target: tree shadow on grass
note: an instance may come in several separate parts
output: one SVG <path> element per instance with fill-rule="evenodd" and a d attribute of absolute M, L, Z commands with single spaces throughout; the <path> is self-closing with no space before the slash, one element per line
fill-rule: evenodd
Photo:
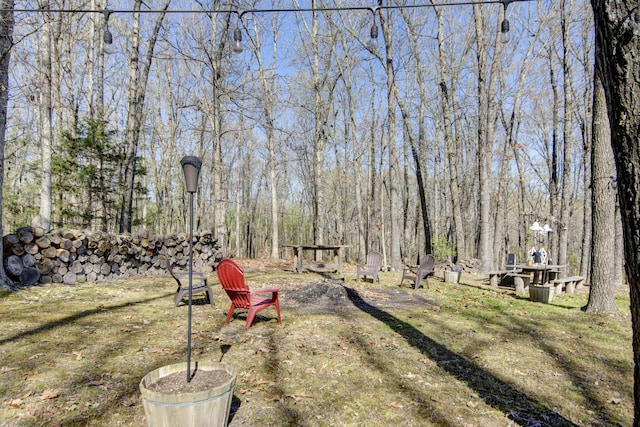
<path fill-rule="evenodd" d="M 61 319 L 43 324 L 35 328 L 21 332 L 15 335 L 1 339 L 0 340 L 0 345 L 2 345 L 16 341 L 23 338 L 27 337 L 71 323 L 83 318 L 105 312 L 133 306 L 145 304 L 152 301 L 168 297 L 169 296 L 174 295 L 174 293 L 168 293 L 154 297 L 132 302 L 127 302 L 111 306 L 101 305 L 93 309 L 81 311 Z"/>
<path fill-rule="evenodd" d="M 402 326 L 402 334 L 398 334 L 412 346 L 438 364 L 439 367 L 477 392 L 485 403 L 506 414 L 509 419 L 522 426 L 541 425 L 558 427 L 565 426 L 578 426 L 540 402 L 528 396 L 474 363 L 450 350 L 445 346 L 424 335 L 421 331 L 391 314 L 372 305 L 362 299 L 356 290 L 345 286 L 348 297 L 357 308 L 395 329 L 398 325 Z"/>

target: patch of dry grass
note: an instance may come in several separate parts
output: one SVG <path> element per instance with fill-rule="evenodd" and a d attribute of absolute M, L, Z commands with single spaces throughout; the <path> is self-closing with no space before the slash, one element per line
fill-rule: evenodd
<path fill-rule="evenodd" d="M 482 287 L 486 278 L 463 276 L 461 285 L 444 284 L 440 278 L 430 279 L 430 289 L 398 288 L 399 273 L 381 273 L 381 284 L 355 283 L 355 269 L 346 271 L 342 303 L 332 306 L 330 299 L 321 307 L 288 305 L 297 291 L 326 280 L 316 273 L 293 274 L 269 264 L 254 265 L 246 271 L 252 286 L 280 286 L 283 321 L 278 326 L 273 308 L 260 313 L 252 329 L 245 331 L 243 314 L 224 324 L 228 301 L 213 276 L 216 309 L 197 298 L 193 311 L 193 360 L 222 360 L 234 365 L 238 373 L 230 426 L 362 426 L 385 425 L 422 426 L 494 426 L 527 425 L 630 426 L 632 422 L 633 386 L 629 298 L 623 293 L 617 298 L 621 312 L 615 315 L 588 316 L 576 308 L 586 304 L 586 294 L 556 297 L 551 305 L 530 302 L 527 298 Z M 186 306 L 172 307 L 174 283 L 167 278 L 157 279 L 38 287 L 0 295 L 0 388 L 2 392 L 0 426 L 142 426 L 145 421 L 138 388 L 139 380 L 155 367 L 186 360 Z M 423 297 L 404 304 L 397 290 Z"/>

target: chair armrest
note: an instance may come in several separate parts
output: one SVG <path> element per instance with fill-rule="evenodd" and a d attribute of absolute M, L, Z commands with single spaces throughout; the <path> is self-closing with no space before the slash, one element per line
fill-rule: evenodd
<path fill-rule="evenodd" d="M 265 288 L 263 289 L 251 289 L 250 288 L 249 293 L 277 293 L 280 291 L 277 289 L 273 288 L 271 289 Z"/>
<path fill-rule="evenodd" d="M 179 279 L 188 279 L 189 277 L 189 273 L 187 272 L 175 272 L 174 271 L 173 276 Z M 197 272 L 193 272 L 191 277 L 201 279 L 206 278 L 206 277 L 203 273 Z"/>

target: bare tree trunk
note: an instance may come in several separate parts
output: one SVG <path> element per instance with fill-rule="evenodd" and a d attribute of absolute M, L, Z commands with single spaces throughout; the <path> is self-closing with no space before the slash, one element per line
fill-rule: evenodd
<path fill-rule="evenodd" d="M 521 63 L 517 87 L 513 95 L 513 109 L 505 115 L 503 110 L 503 124 L 506 134 L 506 145 L 509 149 L 504 151 L 496 202 L 496 223 L 495 230 L 502 230 L 494 235 L 494 247 L 500 248 L 506 232 L 503 218 L 507 216 L 502 210 L 506 209 L 504 195 L 508 187 L 506 182 L 508 171 L 508 164 L 509 152 L 513 153 L 516 163 L 519 179 L 519 195 L 517 205 L 517 212 L 525 212 L 524 203 L 524 175 L 522 171 L 521 158 L 518 145 L 518 132 L 520 121 L 520 110 L 522 102 L 522 96 L 527 84 L 527 76 L 531 63 L 537 56 L 533 53 L 539 37 L 537 33 L 531 40 L 527 51 Z M 511 251 L 515 248 L 525 247 L 519 234 L 524 229 L 526 234 L 526 224 L 524 220 L 524 215 L 519 215 L 517 223 L 518 229 L 518 241 L 506 247 L 506 250 Z M 503 260 L 501 255 L 505 252 L 494 254 L 494 262 L 496 266 L 500 266 Z"/>
<path fill-rule="evenodd" d="M 324 222 L 321 218 L 321 213 L 324 203 L 324 183 L 323 174 L 325 142 L 323 124 L 321 112 L 323 110 L 321 88 L 321 82 L 319 66 L 318 25 L 317 12 L 313 11 L 312 34 L 311 40 L 312 44 L 312 73 L 314 92 L 315 129 L 314 142 L 313 180 L 314 198 L 313 213 L 314 235 L 314 244 L 322 244 L 324 240 Z M 316 1 L 312 0 L 312 7 L 315 9 Z"/>
<path fill-rule="evenodd" d="M 393 23 L 391 17 L 391 10 L 387 10 L 386 16 L 381 12 L 380 14 L 385 44 L 385 65 L 387 92 L 387 115 L 388 125 L 387 144 L 389 164 L 389 174 L 388 185 L 390 196 L 390 202 L 389 217 L 391 229 L 390 232 L 390 265 L 397 270 L 401 270 L 403 266 L 400 247 L 402 224 L 402 217 L 398 208 L 401 202 L 398 186 L 400 175 L 396 144 L 396 115 L 397 99 L 395 87 L 394 51 L 392 33 L 393 35 Z"/>
<path fill-rule="evenodd" d="M 624 239 L 623 232 L 623 225 L 618 197 L 616 197 L 615 229 L 614 246 L 614 265 L 613 282 L 616 287 L 624 286 L 626 282 L 624 277 L 625 267 Z"/>
<path fill-rule="evenodd" d="M 479 5 L 473 5 L 474 17 L 477 50 L 476 48 L 477 72 L 477 101 L 478 105 L 477 134 L 478 189 L 479 199 L 479 240 L 478 255 L 481 263 L 480 270 L 485 272 L 494 268 L 491 264 L 493 251 L 488 240 L 490 209 L 490 199 L 491 193 L 490 188 L 492 148 L 488 140 L 487 129 L 488 120 L 493 120 L 487 108 L 490 95 L 485 84 L 487 77 L 487 46 L 485 35 L 484 17 L 481 12 Z"/>
<path fill-rule="evenodd" d="M 210 221 L 214 232 L 222 246 L 229 246 L 222 240 L 226 234 L 226 217 L 228 201 L 228 192 L 224 181 L 225 172 L 222 157 L 221 139 L 222 125 L 222 114 L 221 99 L 224 76 L 222 61 L 229 51 L 225 46 L 229 31 L 229 23 L 227 19 L 222 26 L 218 26 L 217 14 L 213 13 L 209 18 L 212 34 L 220 33 L 215 43 L 211 43 L 206 52 L 207 61 L 206 65 L 211 75 L 211 94 L 205 94 L 202 98 L 202 110 L 206 117 L 211 128 L 211 140 L 210 147 L 206 150 L 211 152 L 211 161 L 208 165 L 211 182 L 211 193 L 213 201 L 210 205 Z M 220 8 L 220 0 L 213 0 L 213 9 Z M 245 239 L 246 244 L 250 243 Z"/>
<path fill-rule="evenodd" d="M 74 65 L 71 52 L 72 40 L 71 34 L 63 34 L 63 26 L 65 23 L 60 14 L 56 14 L 55 19 L 52 19 L 51 44 L 52 55 L 51 60 L 51 106 L 53 122 L 52 137 L 52 154 L 57 140 L 62 134 L 64 130 L 74 129 L 78 123 L 77 105 L 78 99 L 72 99 L 62 104 L 62 85 L 67 82 L 67 89 L 69 93 L 74 93 L 70 83 Z M 56 8 L 63 8 L 62 1 L 58 0 Z M 62 78 L 65 73 L 67 78 Z"/>
<path fill-rule="evenodd" d="M 324 243 L 325 225 L 324 214 L 325 193 L 324 170 L 324 159 L 326 143 L 326 124 L 323 118 L 325 114 L 326 107 L 323 102 L 322 95 L 322 78 L 320 74 L 320 58 L 318 32 L 319 33 L 317 12 L 315 10 L 312 15 L 312 24 L 310 41 L 312 46 L 312 72 L 314 103 L 314 113 L 315 121 L 314 125 L 313 160 L 313 232 L 314 244 L 320 245 Z M 312 8 L 316 8 L 316 1 L 312 0 Z M 319 252 L 315 255 L 319 258 L 323 255 Z"/>
<path fill-rule="evenodd" d="M 375 92 L 372 92 L 370 108 L 372 112 L 371 128 L 367 146 L 367 162 L 369 166 L 367 176 L 367 188 L 369 192 L 369 199 L 366 205 L 365 220 L 365 241 L 366 251 L 371 250 L 374 239 L 373 232 L 373 228 L 376 200 L 376 182 L 375 178 L 376 174 L 375 160 L 376 154 L 375 138 L 376 132 L 376 101 Z M 375 88 L 372 68 L 370 74 L 372 78 L 370 84 Z M 382 244 L 378 249 L 384 252 L 385 248 Z M 386 263 L 386 253 L 385 255 L 385 265 Z M 373 63 L 370 67 L 373 68 Z"/>
<path fill-rule="evenodd" d="M 591 162 L 592 148 L 592 142 L 586 136 L 583 143 L 584 173 L 584 184 L 583 197 L 585 201 L 584 206 L 583 224 L 584 224 L 582 244 L 582 249 L 580 269 L 580 275 L 584 277 L 588 284 L 591 280 L 590 275 L 592 255 L 591 252 L 591 243 L 593 238 L 592 233 L 592 223 L 593 219 L 592 206 L 592 189 L 591 185 L 592 179 L 592 166 Z"/>
<path fill-rule="evenodd" d="M 121 209 L 120 222 L 120 233 L 130 232 L 132 227 L 133 201 L 135 170 L 137 155 L 138 143 L 142 117 L 138 113 L 138 105 L 143 103 L 142 92 L 140 89 L 139 60 L 140 28 L 140 7 L 143 0 L 135 0 L 134 7 L 133 24 L 131 38 L 131 45 L 129 53 L 129 74 L 128 103 L 125 136 L 125 163 L 123 197 Z"/>
<path fill-rule="evenodd" d="M 355 236 L 356 246 L 354 250 L 356 259 L 359 262 L 364 261 L 368 250 L 365 239 L 365 220 L 362 197 L 363 193 L 361 181 L 362 169 L 361 165 L 363 158 L 366 154 L 360 145 L 358 135 L 358 125 L 352 83 L 352 63 L 347 61 L 344 64 L 338 60 L 337 65 L 340 70 L 345 87 L 346 95 L 346 101 L 345 136 L 351 144 L 351 162 L 353 170 L 353 182 L 355 202 L 356 229 Z M 344 51 L 347 51 L 346 43 L 344 38 L 341 40 Z"/>
<path fill-rule="evenodd" d="M 615 168 L 611 143 L 611 136 L 609 127 L 607 123 L 608 117 L 606 107 L 604 91 L 600 79 L 596 76 L 594 80 L 593 116 L 592 173 L 592 196 L 593 214 L 591 276 L 589 299 L 584 311 L 591 312 L 614 312 L 618 310 L 615 302 L 615 285 L 612 280 L 614 264 L 615 210 Z"/>
<path fill-rule="evenodd" d="M 564 265 L 568 264 L 568 226 L 571 214 L 570 208 L 572 203 L 573 195 L 571 191 L 571 164 L 573 140 L 572 136 L 574 107 L 572 92 L 573 85 L 569 60 L 571 45 L 568 20 L 571 17 L 565 16 L 569 13 L 564 0 L 561 9 L 563 37 L 563 73 L 564 79 L 563 83 L 564 109 L 563 132 L 563 161 L 561 203 L 560 217 L 561 221 L 561 227 L 558 227 L 558 264 Z M 568 271 L 568 266 L 564 271 Z"/>
<path fill-rule="evenodd" d="M 417 221 L 410 226 L 410 205 L 412 209 L 414 204 L 410 204 L 410 200 L 409 195 L 410 191 L 409 186 L 409 152 L 409 145 L 416 146 L 413 140 L 411 123 L 406 120 L 406 116 L 402 110 L 405 103 L 401 98 L 399 93 L 397 93 L 398 104 L 401 109 L 403 141 L 401 149 L 402 149 L 402 175 L 400 187 L 402 232 L 400 245 L 402 262 L 406 264 L 407 254 L 412 251 L 412 247 L 417 233 Z M 417 151 L 414 151 L 417 156 Z"/>
<path fill-rule="evenodd" d="M 87 87 L 86 91 L 87 95 L 87 100 L 89 104 L 89 118 L 94 121 L 98 116 L 95 103 L 96 101 L 96 85 L 97 69 L 96 65 L 97 61 L 97 40 L 96 35 L 98 26 L 97 23 L 97 19 L 101 18 L 101 15 L 96 13 L 90 17 L 90 27 L 89 34 L 91 34 L 88 47 L 86 50 L 85 64 L 87 71 Z M 98 9 L 97 0 L 90 0 L 89 4 L 91 9 L 96 10 Z"/>
<path fill-rule="evenodd" d="M 434 196 L 434 235 L 438 240 L 444 229 L 444 218 L 446 218 L 446 208 L 447 204 L 440 195 L 445 193 L 446 179 L 444 170 L 442 154 L 443 152 L 441 143 L 435 143 L 434 163 L 434 167 L 432 183 L 433 187 L 432 189 Z M 434 126 L 435 130 L 435 141 L 439 142 L 443 142 L 442 133 L 442 127 L 439 122 L 437 115 L 433 113 L 435 120 Z M 434 105 L 434 109 L 438 109 L 438 106 Z"/>
<path fill-rule="evenodd" d="M 354 187 L 356 211 L 357 237 L 356 258 L 360 263 L 365 259 L 367 250 L 366 238 L 366 234 L 365 230 L 367 225 L 363 203 L 364 192 L 363 192 L 361 176 L 362 176 L 362 159 L 367 156 L 368 151 L 362 149 L 358 137 L 356 115 L 352 90 L 348 88 L 349 118 L 350 125 L 349 125 L 351 144 L 353 156 Z M 369 168 L 371 168 L 371 163 L 367 162 Z"/>
<path fill-rule="evenodd" d="M 96 33 L 98 33 L 96 58 L 97 62 L 96 69 L 96 84 L 95 91 L 96 89 L 95 98 L 89 98 L 93 100 L 92 104 L 97 118 L 102 119 L 106 119 L 106 113 L 104 109 L 104 84 L 105 62 L 105 49 L 104 36 L 106 25 L 105 18 L 101 16 L 97 19 L 102 19 L 100 27 L 102 29 Z M 95 19 L 93 19 L 94 25 L 95 27 Z"/>
<path fill-rule="evenodd" d="M 523 156 L 515 146 L 514 149 L 514 154 L 518 175 L 518 212 L 525 213 L 526 209 L 525 197 L 526 191 L 526 179 L 525 168 L 523 162 Z M 526 215 L 519 215 L 518 222 L 518 247 L 524 248 L 524 251 L 517 255 L 522 256 L 524 261 L 526 252 L 529 250 L 528 245 L 528 239 L 527 235 L 529 224 L 527 223 L 528 219 Z"/>
<path fill-rule="evenodd" d="M 454 95 L 449 93 L 448 86 L 451 79 L 449 73 L 446 58 L 446 48 L 444 44 L 444 18 L 441 8 L 435 7 L 438 23 L 438 40 L 439 68 L 441 81 L 440 86 L 441 101 L 443 113 L 444 134 L 445 148 L 445 167 L 448 171 L 448 183 L 449 197 L 451 202 L 455 236 L 455 241 L 458 259 L 466 259 L 466 242 L 464 225 L 461 207 L 460 186 L 458 172 L 458 151 L 453 132 L 452 122 L 454 115 L 451 97 Z"/>
<path fill-rule="evenodd" d="M 278 188 L 277 159 L 275 135 L 274 112 L 276 96 L 275 91 L 276 87 L 275 83 L 276 75 L 272 75 L 268 81 L 262 58 L 260 37 L 255 37 L 256 48 L 254 50 L 254 54 L 258 63 L 258 70 L 262 93 L 261 100 L 263 112 L 263 116 L 269 156 L 268 166 L 271 201 L 271 258 L 279 258 L 278 209 Z M 277 64 L 277 49 L 278 33 L 275 27 L 276 22 L 274 18 L 273 22 L 272 41 L 273 50 L 272 53 L 272 65 Z M 256 27 L 255 32 L 259 34 Z"/>
<path fill-rule="evenodd" d="M 495 134 L 496 90 L 498 79 L 498 72 L 502 55 L 502 48 L 498 40 L 498 32 L 493 42 L 494 52 L 489 69 L 487 69 L 487 60 L 488 42 L 486 36 L 486 22 L 480 4 L 473 5 L 477 45 L 477 51 L 476 55 L 478 66 L 478 142 L 477 146 L 478 168 L 479 226 L 479 256 L 481 263 L 481 270 L 487 271 L 494 268 L 492 264 L 493 258 L 493 249 L 491 213 L 492 179 L 492 167 L 493 145 Z M 505 12 L 501 8 L 501 15 Z"/>
<path fill-rule="evenodd" d="M 5 142 L 9 88 L 9 78 L 10 54 L 13 46 L 14 6 L 14 0 L 0 0 L 0 42 L 0 206 L 2 206 L 5 171 Z M 4 263 L 0 263 L 0 289 L 7 290 L 12 289 L 13 284 L 6 274 L 4 267 Z M 0 232 L 4 231 L 3 214 L 3 209 L 0 209 Z M 0 259 L 4 259 L 3 249 L 3 245 L 0 245 Z"/>
<path fill-rule="evenodd" d="M 41 56 L 39 75 L 40 75 L 40 96 L 38 105 L 41 152 L 41 182 L 39 215 L 33 220 L 32 225 L 41 227 L 46 231 L 50 231 L 52 206 L 52 185 L 51 168 L 53 144 L 52 87 L 52 51 L 52 29 L 53 21 L 50 13 L 44 12 L 43 17 L 44 23 L 39 47 Z M 47 9 L 48 5 L 41 3 L 40 8 Z"/>
<path fill-rule="evenodd" d="M 149 155 L 146 160 L 151 166 L 149 168 L 153 173 L 154 188 L 156 193 L 156 203 L 158 212 L 163 212 L 156 220 L 158 227 L 164 230 L 170 230 L 174 212 L 174 204 L 172 190 L 175 186 L 175 180 L 171 173 L 176 161 L 180 154 L 179 150 L 181 125 L 180 104 L 186 102 L 181 98 L 180 91 L 175 89 L 178 82 L 174 82 L 171 77 L 175 74 L 173 69 L 174 65 L 170 62 L 165 70 L 157 68 L 156 77 L 157 87 L 148 89 L 156 92 L 157 97 L 151 97 L 158 99 L 157 106 L 146 106 L 147 111 L 151 117 L 151 111 L 155 109 L 154 135 L 145 141 L 148 146 Z M 199 190 L 195 210 L 195 225 L 197 230 L 202 216 L 202 192 Z M 202 143 L 197 145 L 200 152 L 193 153 L 200 156 L 203 150 Z M 200 130 L 198 140 L 202 142 L 203 136 Z"/>
<path fill-rule="evenodd" d="M 591 243 L 593 239 L 592 231 L 593 223 L 593 206 L 592 199 L 593 195 L 591 182 L 593 173 L 591 160 L 593 145 L 593 124 L 596 120 L 593 116 L 593 108 L 591 114 L 592 128 L 590 133 L 585 122 L 583 126 L 582 136 L 583 140 L 582 145 L 582 153 L 584 173 L 584 185 L 583 196 L 585 201 L 584 206 L 583 222 L 584 226 L 582 237 L 582 253 L 580 257 L 580 275 L 585 278 L 586 283 L 591 283 Z M 599 121 L 598 126 L 606 126 L 606 121 L 609 117 L 604 117 L 605 122 Z M 607 144 L 611 144 L 610 131 L 609 136 Z M 611 168 L 615 166 L 612 159 Z M 602 102 L 604 103 L 604 92 Z"/>
<path fill-rule="evenodd" d="M 582 98 L 582 103 L 584 106 L 584 112 L 580 119 L 580 123 L 582 142 L 582 167 L 583 175 L 582 184 L 583 188 L 582 197 L 584 201 L 582 228 L 583 226 L 583 238 L 581 248 L 579 275 L 585 278 L 586 284 L 590 283 L 591 248 L 592 234 L 592 205 L 591 200 L 592 196 L 591 187 L 592 175 L 591 154 L 593 134 L 592 134 L 594 93 L 593 92 L 593 86 L 584 91 Z M 594 80 L 594 70 L 592 44 L 587 41 L 591 39 L 592 23 L 590 20 L 584 22 L 581 28 L 582 44 L 582 55 L 579 59 L 582 66 L 582 72 Z"/>
<path fill-rule="evenodd" d="M 550 172 L 549 195 L 549 207 L 552 218 L 559 218 L 559 213 L 560 209 L 559 204 L 560 197 L 559 192 L 560 187 L 558 165 L 558 142 L 559 138 L 558 134 L 559 118 L 560 98 L 556 74 L 554 66 L 553 56 L 550 50 L 548 50 L 549 68 L 549 77 L 553 95 L 552 118 L 551 130 L 552 128 L 550 157 L 548 160 L 548 165 Z M 555 229 L 556 233 L 554 238 L 549 241 L 549 247 L 547 250 L 550 258 L 556 263 L 558 263 L 559 257 L 557 239 L 555 238 L 558 234 L 558 228 L 562 227 L 562 224 L 556 222 Z"/>
<path fill-rule="evenodd" d="M 277 184 L 278 182 L 276 168 L 277 168 L 276 163 L 277 159 L 273 123 L 271 120 L 271 124 L 267 126 L 269 131 L 267 136 L 269 151 L 269 178 L 271 193 L 271 258 L 279 258 L 279 237 L 278 226 L 279 222 L 278 209 L 278 197 Z"/>
<path fill-rule="evenodd" d="M 425 81 L 423 70 L 425 69 L 420 58 L 418 38 L 418 32 L 407 15 L 405 10 L 400 10 L 403 16 L 407 27 L 410 51 L 414 53 L 416 63 L 415 69 L 419 98 L 417 121 L 418 125 L 418 137 L 417 144 L 411 132 L 411 121 L 408 110 L 407 103 L 403 101 L 399 103 L 400 108 L 410 147 L 416 173 L 416 177 L 420 202 L 420 214 L 422 228 L 424 237 L 422 250 L 419 249 L 419 254 L 432 254 L 431 228 L 423 167 L 424 153 L 427 149 L 425 124 L 426 122 L 426 105 L 428 102 L 428 98 L 426 94 Z"/>
<path fill-rule="evenodd" d="M 640 197 L 640 151 L 638 151 L 638 141 L 640 137 L 640 103 L 638 77 L 640 73 L 640 33 L 637 29 L 637 24 L 628 24 L 629 20 L 637 11 L 637 5 L 616 0 L 592 0 L 596 32 L 596 72 L 601 80 L 605 91 L 614 157 L 617 169 L 618 195 L 622 212 L 625 248 L 625 268 L 630 289 L 634 362 L 634 426 L 640 425 L 640 238 Z"/>
<path fill-rule="evenodd" d="M 140 69 L 140 55 L 139 51 L 140 39 L 140 8 L 143 0 L 135 0 L 134 5 L 133 25 L 129 58 L 129 81 L 126 128 L 125 133 L 125 160 L 124 185 L 120 219 L 120 233 L 131 232 L 133 219 L 133 204 L 135 185 L 135 176 L 138 153 L 139 136 L 141 131 L 143 116 L 143 110 L 148 78 L 155 46 L 165 14 L 164 12 L 159 14 L 150 38 L 148 42 L 147 55 Z M 165 0 L 164 11 L 168 8 L 171 0 Z"/>

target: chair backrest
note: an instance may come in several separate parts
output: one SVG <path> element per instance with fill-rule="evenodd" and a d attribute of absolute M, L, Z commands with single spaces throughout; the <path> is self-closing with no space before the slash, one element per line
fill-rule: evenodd
<path fill-rule="evenodd" d="M 228 258 L 220 260 L 216 268 L 216 272 L 219 280 L 222 286 L 234 305 L 238 308 L 248 308 L 250 304 L 250 300 L 249 289 L 244 280 L 244 272 L 240 266 L 232 260 Z"/>
<path fill-rule="evenodd" d="M 372 251 L 367 254 L 366 261 L 366 265 L 372 267 L 376 267 L 376 265 L 379 269 L 382 265 L 383 260 L 383 256 L 380 252 L 376 251 Z"/>
<path fill-rule="evenodd" d="M 167 256 L 165 256 L 165 259 L 167 263 L 167 269 L 169 273 L 176 282 L 177 282 L 178 286 L 181 286 L 181 282 L 180 281 L 176 276 L 173 271 L 172 266 L 171 259 Z"/>
<path fill-rule="evenodd" d="M 427 254 L 422 261 L 419 266 L 418 270 L 424 274 L 425 273 L 429 273 L 434 271 L 435 263 L 435 259 L 434 255 L 431 254 Z"/>

